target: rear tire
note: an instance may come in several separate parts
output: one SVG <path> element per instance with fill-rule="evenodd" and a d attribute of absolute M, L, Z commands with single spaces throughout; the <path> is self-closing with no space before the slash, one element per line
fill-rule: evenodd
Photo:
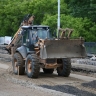
<path fill-rule="evenodd" d="M 23 58 L 22 57 L 19 53 L 15 53 L 12 59 L 13 72 L 14 74 L 19 75 L 23 75 L 25 71 L 24 62 Z"/>
<path fill-rule="evenodd" d="M 55 69 L 47 69 L 43 68 L 43 72 L 46 74 L 52 74 L 54 70 Z"/>
<path fill-rule="evenodd" d="M 57 68 L 57 72 L 59 76 L 69 77 L 68 76 L 70 75 L 71 69 L 71 60 L 69 58 L 66 58 L 62 59 L 62 64 L 63 62 L 62 66 Z"/>
<path fill-rule="evenodd" d="M 40 69 L 39 65 L 39 61 L 36 55 L 34 54 L 30 54 L 27 56 L 26 65 L 26 73 L 29 78 L 38 78 L 39 73 Z"/>

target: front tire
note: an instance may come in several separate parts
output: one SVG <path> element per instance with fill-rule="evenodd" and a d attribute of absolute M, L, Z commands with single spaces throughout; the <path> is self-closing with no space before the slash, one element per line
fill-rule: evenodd
<path fill-rule="evenodd" d="M 30 54 L 27 56 L 26 63 L 26 73 L 29 78 L 38 78 L 39 73 L 40 69 L 39 65 L 39 61 L 36 55 L 34 54 Z"/>
<path fill-rule="evenodd" d="M 57 68 L 57 70 L 58 76 L 62 76 L 67 77 L 70 75 L 71 69 L 71 60 L 69 58 L 66 58 L 62 59 L 62 66 Z"/>
<path fill-rule="evenodd" d="M 23 58 L 22 57 L 19 53 L 15 53 L 13 56 L 12 60 L 13 72 L 14 74 L 19 75 L 23 75 L 25 71 L 24 62 Z"/>

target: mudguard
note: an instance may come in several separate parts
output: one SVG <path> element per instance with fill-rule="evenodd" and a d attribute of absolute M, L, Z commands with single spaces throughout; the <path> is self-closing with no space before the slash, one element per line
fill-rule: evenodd
<path fill-rule="evenodd" d="M 20 46 L 22 47 L 18 47 L 16 50 L 16 52 L 19 52 L 23 58 L 26 58 L 27 54 L 27 48 L 24 46 Z"/>

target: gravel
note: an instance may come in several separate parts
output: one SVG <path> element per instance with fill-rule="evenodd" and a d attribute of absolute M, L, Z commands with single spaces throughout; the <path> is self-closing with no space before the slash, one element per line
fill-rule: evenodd
<path fill-rule="evenodd" d="M 86 83 L 82 83 L 82 86 L 87 87 L 95 88 L 96 90 L 96 80 Z"/>
<path fill-rule="evenodd" d="M 18 84 L 25 87 L 33 89 L 40 91 L 42 91 L 43 93 L 43 91 L 48 93 L 49 95 L 49 93 L 53 96 L 74 96 L 74 95 L 67 93 L 63 93 L 65 92 L 55 90 L 51 90 L 51 88 L 47 89 L 49 88 L 45 88 L 41 86 L 38 86 L 33 83 L 29 81 L 21 80 L 14 78 L 8 78 L 7 80 L 12 82 L 16 84 Z M 47 96 L 47 95 L 46 94 L 46 96 Z"/>
<path fill-rule="evenodd" d="M 54 90 L 66 93 L 72 94 L 78 96 L 96 96 L 96 94 L 91 93 L 86 91 L 81 90 L 75 87 L 67 85 L 59 85 L 53 86 L 45 85 L 41 85 L 41 87 L 42 87 Z"/>
<path fill-rule="evenodd" d="M 4 54 L 8 54 L 8 51 L 4 50 L 6 46 L 7 45 L 0 45 L 0 53 Z"/>
<path fill-rule="evenodd" d="M 8 77 L 7 80 L 12 82 L 16 84 L 20 84 L 19 85 L 33 89 L 35 89 L 39 91 L 43 91 L 53 94 L 51 95 L 60 96 L 74 96 L 72 95 L 81 96 L 96 96 L 96 94 L 95 93 L 87 92 L 89 91 L 84 91 L 73 86 L 67 85 L 51 85 L 53 86 L 49 85 L 37 85 L 32 82 L 31 82 L 27 80 L 15 79 L 17 78 L 11 77 L 9 75 L 9 79 Z M 92 85 L 93 87 L 95 86 L 93 85 Z M 83 84 L 85 84 L 84 82 Z"/>
<path fill-rule="evenodd" d="M 88 59 L 72 59 L 71 61 L 72 63 L 83 64 L 91 65 L 96 66 L 96 61 L 95 61 Z"/>

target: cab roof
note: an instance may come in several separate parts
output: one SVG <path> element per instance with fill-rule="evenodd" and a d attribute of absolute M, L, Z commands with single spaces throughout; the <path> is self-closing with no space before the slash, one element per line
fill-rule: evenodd
<path fill-rule="evenodd" d="M 22 29 L 36 29 L 40 28 L 49 29 L 49 26 L 45 25 L 35 25 L 31 26 L 22 26 Z"/>

